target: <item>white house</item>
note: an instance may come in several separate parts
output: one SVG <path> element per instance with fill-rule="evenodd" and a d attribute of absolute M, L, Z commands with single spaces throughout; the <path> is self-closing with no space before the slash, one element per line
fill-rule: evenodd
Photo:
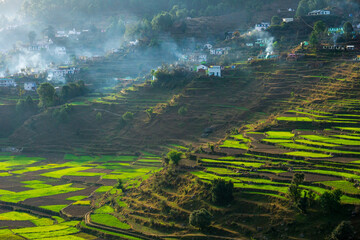
<path fill-rule="evenodd" d="M 208 69 L 208 67 L 204 65 L 200 65 L 196 67 L 196 71 L 199 72 L 206 72 Z"/>
<path fill-rule="evenodd" d="M 48 80 L 51 81 L 66 83 L 66 76 L 69 75 L 73 75 L 77 74 L 80 70 L 79 68 L 73 67 L 63 66 L 56 69 L 49 69 L 48 72 Z"/>
<path fill-rule="evenodd" d="M 229 47 L 224 47 L 226 48 L 222 48 L 210 49 L 210 54 L 213 55 L 223 55 L 228 54 L 229 50 L 231 50 L 231 48 Z"/>
<path fill-rule="evenodd" d="M 249 47 L 253 47 L 255 45 L 252 43 L 246 43 L 246 46 Z"/>
<path fill-rule="evenodd" d="M 266 22 L 261 22 L 263 23 L 257 24 L 255 26 L 255 30 L 259 31 L 263 31 L 269 28 L 270 27 L 270 23 Z"/>
<path fill-rule="evenodd" d="M 209 50 L 213 48 L 213 46 L 212 45 L 208 43 L 209 44 L 205 44 L 204 47 L 204 49 L 208 49 Z"/>
<path fill-rule="evenodd" d="M 286 23 L 293 22 L 294 20 L 294 18 L 283 18 L 282 21 Z"/>
<path fill-rule="evenodd" d="M 0 87 L 15 87 L 17 86 L 14 80 L 13 79 L 5 78 L 0 78 Z"/>
<path fill-rule="evenodd" d="M 66 33 L 65 31 L 57 31 L 55 35 L 56 38 L 62 38 L 67 37 L 65 38 L 69 37 Z"/>
<path fill-rule="evenodd" d="M 328 10 L 315 10 L 308 13 L 309 16 L 324 15 L 329 15 L 332 13 Z"/>
<path fill-rule="evenodd" d="M 66 48 L 64 47 L 56 47 L 54 51 L 55 55 L 60 56 L 62 56 L 66 55 L 67 51 L 66 53 Z"/>
<path fill-rule="evenodd" d="M 348 50 L 355 50 L 355 46 L 353 45 L 347 45 L 346 48 Z"/>
<path fill-rule="evenodd" d="M 24 83 L 24 90 L 27 91 L 36 91 L 37 87 L 36 83 L 32 82 L 27 82 L 29 83 Z"/>
<path fill-rule="evenodd" d="M 208 68 L 208 75 L 211 76 L 221 77 L 221 66 L 212 66 Z"/>

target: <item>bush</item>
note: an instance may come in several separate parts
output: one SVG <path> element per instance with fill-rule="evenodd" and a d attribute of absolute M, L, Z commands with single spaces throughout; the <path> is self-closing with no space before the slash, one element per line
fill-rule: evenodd
<path fill-rule="evenodd" d="M 174 150 L 172 151 L 170 151 L 167 155 L 167 157 L 171 164 L 178 165 L 178 164 L 181 159 L 182 153 Z"/>
<path fill-rule="evenodd" d="M 118 181 L 116 185 L 114 186 L 118 189 L 119 189 L 123 190 L 124 188 L 123 183 L 121 179 L 118 179 Z"/>
<path fill-rule="evenodd" d="M 353 227 L 349 221 L 342 221 L 334 230 L 331 234 L 330 238 L 328 239 L 333 240 L 348 240 L 353 239 L 355 235 Z"/>
<path fill-rule="evenodd" d="M 179 108 L 178 113 L 179 115 L 183 116 L 187 114 L 188 110 L 186 107 L 183 106 Z"/>
<path fill-rule="evenodd" d="M 341 205 L 340 200 L 342 195 L 344 194 L 341 192 L 342 191 L 338 189 L 330 192 L 328 191 L 322 194 L 319 199 L 319 202 L 322 209 L 326 214 L 331 214 L 340 210 L 341 209 Z"/>
<path fill-rule="evenodd" d="M 103 116 L 102 115 L 101 111 L 100 113 L 99 111 L 96 115 L 96 119 L 97 121 L 101 121 Z"/>
<path fill-rule="evenodd" d="M 212 215 L 205 209 L 199 209 L 201 210 L 196 210 L 192 212 L 189 218 L 189 224 L 193 226 L 201 229 L 205 229 L 207 227 L 211 224 Z"/>
<path fill-rule="evenodd" d="M 134 114 L 130 112 L 127 112 L 122 115 L 122 119 L 127 122 L 131 122 L 134 118 Z"/>
<path fill-rule="evenodd" d="M 67 104 L 66 104 L 62 106 L 61 107 L 54 110 L 52 116 L 58 123 L 64 123 L 68 121 L 69 119 L 69 114 L 72 110 L 72 106 Z"/>
<path fill-rule="evenodd" d="M 221 179 L 215 179 L 213 182 L 211 189 L 211 192 L 212 200 L 215 204 L 223 206 L 228 204 L 232 202 L 234 198 L 233 195 L 234 188 L 234 184 L 231 181 L 227 182 L 225 180 Z"/>

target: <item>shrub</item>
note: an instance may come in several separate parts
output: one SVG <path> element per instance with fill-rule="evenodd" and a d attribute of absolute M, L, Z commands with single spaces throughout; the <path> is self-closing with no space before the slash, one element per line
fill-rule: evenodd
<path fill-rule="evenodd" d="M 212 184 L 211 191 L 212 200 L 215 204 L 223 206 L 228 204 L 232 202 L 234 198 L 233 195 L 234 185 L 231 181 L 227 182 L 225 180 L 221 179 L 215 179 Z"/>
<path fill-rule="evenodd" d="M 187 114 L 188 110 L 186 107 L 183 106 L 179 108 L 178 113 L 179 115 L 183 116 Z"/>
<path fill-rule="evenodd" d="M 330 238 L 328 239 L 333 240 L 348 240 L 353 239 L 355 235 L 353 227 L 349 221 L 342 221 L 334 230 L 331 234 Z"/>
<path fill-rule="evenodd" d="M 321 207 L 324 212 L 328 214 L 339 211 L 341 207 L 340 201 L 341 197 L 344 194 L 338 189 L 335 190 L 330 192 L 331 191 L 328 191 L 324 193 L 320 196 L 319 201 Z"/>
<path fill-rule="evenodd" d="M 207 227 L 211 224 L 212 215 L 205 209 L 199 209 L 201 210 L 196 210 L 192 212 L 189 218 L 189 224 L 193 226 L 201 229 L 205 229 Z"/>
<path fill-rule="evenodd" d="M 127 122 L 131 122 L 134 118 L 134 114 L 130 112 L 127 112 L 122 115 L 122 119 Z"/>
<path fill-rule="evenodd" d="M 121 179 L 118 179 L 118 181 L 116 185 L 114 186 L 118 189 L 119 189 L 123 190 L 124 188 L 123 183 Z"/>
<path fill-rule="evenodd" d="M 181 159 L 182 153 L 174 150 L 172 151 L 170 151 L 167 155 L 167 157 L 171 164 L 178 165 L 178 164 Z"/>
<path fill-rule="evenodd" d="M 101 111 L 100 113 L 99 111 L 96 115 L 96 119 L 97 121 L 101 121 L 103 116 L 102 115 Z"/>

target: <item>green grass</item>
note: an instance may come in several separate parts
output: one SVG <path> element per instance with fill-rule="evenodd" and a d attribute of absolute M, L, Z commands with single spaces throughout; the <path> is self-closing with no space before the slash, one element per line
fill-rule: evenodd
<path fill-rule="evenodd" d="M 39 218 L 41 219 L 31 220 L 32 224 L 33 223 L 37 226 L 49 226 L 54 224 L 54 221 L 52 219 L 48 218 Z"/>
<path fill-rule="evenodd" d="M 65 200 L 75 201 L 79 201 L 82 200 L 86 198 L 88 198 L 88 196 L 72 196 L 74 197 L 70 197 Z"/>
<path fill-rule="evenodd" d="M 222 148 L 232 148 L 248 150 L 248 146 L 246 144 L 242 143 L 238 142 L 240 141 L 230 140 L 225 140 L 223 144 L 219 146 Z"/>
<path fill-rule="evenodd" d="M 96 228 L 92 227 L 86 226 L 84 222 L 81 222 L 81 226 L 85 228 L 93 230 L 107 234 L 108 234 L 120 237 L 121 238 L 132 240 L 141 240 L 143 239 L 138 238 L 123 234 L 121 234 L 109 231 Z"/>
<path fill-rule="evenodd" d="M 300 143 L 312 145 L 327 147 L 339 147 L 340 145 L 333 144 L 327 143 L 317 142 L 306 140 L 299 139 L 295 141 L 297 142 L 295 143 Z"/>
<path fill-rule="evenodd" d="M 248 194 L 261 195 L 273 197 L 282 199 L 283 200 L 287 200 L 287 198 L 283 196 L 275 194 L 268 193 L 262 192 L 252 192 L 244 191 L 244 193 Z"/>
<path fill-rule="evenodd" d="M 237 174 L 233 171 L 229 169 L 223 168 L 217 168 L 211 167 L 207 167 L 206 170 L 207 171 L 213 172 L 218 174 L 227 175 L 234 175 Z"/>
<path fill-rule="evenodd" d="M 78 201 L 72 204 L 75 205 L 90 205 L 91 201 L 87 200 L 88 201 Z"/>
<path fill-rule="evenodd" d="M 354 132 L 360 132 L 360 128 L 352 127 L 334 127 L 341 130 L 344 130 Z"/>
<path fill-rule="evenodd" d="M 309 140 L 322 142 L 335 144 L 346 145 L 351 145 L 358 146 L 360 145 L 360 141 L 350 140 L 346 139 L 342 139 L 326 137 L 315 135 L 303 135 L 300 137 L 302 137 Z"/>
<path fill-rule="evenodd" d="M 300 151 L 295 151 L 297 152 L 293 152 L 285 153 L 285 155 L 294 156 L 304 157 L 317 158 L 328 158 L 332 157 L 332 156 L 328 154 L 316 153 Z"/>
<path fill-rule="evenodd" d="M 122 222 L 114 216 L 109 214 L 92 214 L 91 217 L 92 222 L 104 225 L 118 228 L 122 229 L 127 230 L 131 228 L 130 225 L 127 224 Z"/>
<path fill-rule="evenodd" d="M 314 120 L 308 117 L 278 117 L 277 120 L 280 121 L 296 122 L 310 122 L 314 121 Z"/>
<path fill-rule="evenodd" d="M 318 182 L 320 183 L 333 188 L 334 189 L 339 189 L 343 191 L 344 193 L 355 194 L 360 194 L 360 189 L 355 188 L 353 183 L 351 183 L 347 181 L 326 181 L 324 182 Z"/>
<path fill-rule="evenodd" d="M 271 131 L 267 131 L 269 132 L 266 132 L 267 138 L 272 139 L 272 138 L 277 139 L 290 139 L 294 137 L 295 135 L 293 133 L 289 132 L 272 131 Z"/>
<path fill-rule="evenodd" d="M 274 144 L 279 143 L 289 143 L 293 142 L 292 140 L 280 139 L 263 139 L 261 140 L 267 142 L 272 143 L 276 143 Z"/>
<path fill-rule="evenodd" d="M 8 212 L 0 214 L 0 221 L 6 221 L 4 220 L 15 221 L 23 221 L 32 220 L 36 220 L 39 218 L 27 213 L 21 212 L 11 211 L 13 212 Z"/>
<path fill-rule="evenodd" d="M 360 153 L 360 152 L 348 151 L 337 150 L 333 149 L 329 149 L 313 147 L 308 146 L 299 144 L 289 143 L 281 143 L 278 145 L 280 145 L 287 148 L 303 150 L 316 151 L 327 153 L 344 154 L 350 154 L 359 155 Z"/>
<path fill-rule="evenodd" d="M 51 211 L 58 212 L 64 208 L 68 206 L 69 205 L 50 205 L 46 206 L 42 206 L 40 207 Z"/>
<path fill-rule="evenodd" d="M 99 208 L 94 211 L 95 214 L 102 214 L 113 213 L 114 211 L 114 209 L 110 206 L 107 205 L 103 206 Z"/>
<path fill-rule="evenodd" d="M 14 234 L 11 230 L 7 229 L 1 229 L 0 232 L 0 239 L 5 240 L 23 240 L 23 238 Z"/>
<path fill-rule="evenodd" d="M 360 179 L 360 176 L 358 175 L 353 174 L 349 173 L 334 171 L 322 170 L 318 169 L 314 170 L 308 170 L 304 169 L 306 170 L 293 170 L 296 171 L 305 172 L 317 174 L 324 175 L 336 176 L 340 177 L 349 178 Z"/>
<path fill-rule="evenodd" d="M 111 186 L 102 186 L 98 188 L 95 192 L 102 193 L 110 191 L 113 187 Z"/>
<path fill-rule="evenodd" d="M 53 238 L 57 239 L 56 238 L 65 236 L 77 233 L 80 231 L 77 228 L 73 227 L 68 227 L 62 230 L 45 232 L 45 231 L 40 232 L 22 233 L 18 234 L 28 239 L 36 239 Z M 42 228 L 44 228 L 43 226 Z"/>
<path fill-rule="evenodd" d="M 345 135 L 333 135 L 330 137 L 341 138 L 355 140 L 360 140 L 360 137 L 359 136 Z"/>
<path fill-rule="evenodd" d="M 83 188 L 79 188 L 71 187 L 72 183 L 69 184 L 61 185 L 40 189 L 34 189 L 26 191 L 18 192 L 9 194 L 5 194 L 0 197 L 0 201 L 12 202 L 16 203 L 31 198 L 41 197 L 54 195 L 71 192 L 83 190 Z"/>
<path fill-rule="evenodd" d="M 233 135 L 229 136 L 231 137 L 242 142 L 248 143 L 246 142 L 251 142 L 251 140 L 244 137 L 244 136 L 240 134 L 238 135 Z"/>
<path fill-rule="evenodd" d="M 242 166 L 247 167 L 251 167 L 258 168 L 264 165 L 264 163 L 252 162 L 234 161 L 225 161 L 209 159 L 201 159 L 201 162 L 206 163 L 218 163 L 222 164 L 226 163 L 228 164 Z"/>
<path fill-rule="evenodd" d="M 95 176 L 100 176 L 105 175 L 105 173 L 101 173 L 85 172 L 80 172 L 86 170 L 91 169 L 91 167 L 72 167 L 74 168 L 69 168 L 51 172 L 50 172 L 42 174 L 40 175 L 43 176 L 54 178 L 60 178 L 66 175 L 67 176 L 88 176 L 86 177 Z"/>

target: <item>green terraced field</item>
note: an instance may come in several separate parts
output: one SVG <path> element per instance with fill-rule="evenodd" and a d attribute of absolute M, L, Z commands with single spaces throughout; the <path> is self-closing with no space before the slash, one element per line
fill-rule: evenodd
<path fill-rule="evenodd" d="M 96 223 L 109 226 L 127 230 L 131 228 L 128 224 L 124 223 L 119 220 L 114 216 L 109 214 L 92 214 L 91 216 L 91 220 L 95 223 Z"/>
<path fill-rule="evenodd" d="M 240 141 L 230 140 L 225 140 L 223 144 L 219 146 L 222 148 L 231 148 L 242 149 L 247 150 L 248 148 L 248 146 L 244 143 L 238 142 Z"/>
<path fill-rule="evenodd" d="M 269 131 L 265 133 L 267 136 L 267 138 L 272 139 L 272 138 L 279 139 L 290 139 L 294 137 L 296 135 L 292 134 L 294 133 L 288 132 Z"/>

